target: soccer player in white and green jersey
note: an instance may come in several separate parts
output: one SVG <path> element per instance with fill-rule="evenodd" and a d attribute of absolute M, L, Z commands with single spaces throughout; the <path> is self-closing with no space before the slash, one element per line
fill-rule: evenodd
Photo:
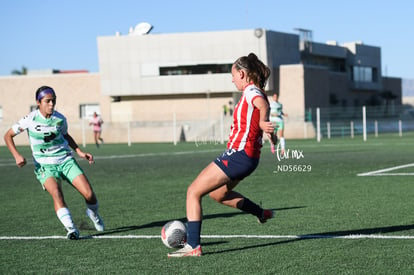
<path fill-rule="evenodd" d="M 270 121 L 274 124 L 275 129 L 275 133 L 273 134 L 277 135 L 280 141 L 281 150 L 281 154 L 283 155 L 285 150 L 284 126 L 284 116 L 288 116 L 283 111 L 283 106 L 278 100 L 278 95 L 276 92 L 272 97 L 273 101 L 271 102 L 270 103 L 270 118 L 269 116 Z M 272 142 L 271 144 L 271 150 L 274 155 L 275 152 L 275 146 Z"/>
<path fill-rule="evenodd" d="M 64 199 L 61 186 L 61 180 L 67 180 L 73 187 L 77 189 L 84 198 L 87 207 L 86 212 L 87 216 L 92 220 L 97 231 L 104 231 L 104 223 L 98 213 L 98 202 L 95 194 L 88 180 L 83 171 L 74 158 L 72 152 L 71 148 L 82 158 L 87 159 L 91 165 L 95 162 L 91 154 L 83 152 L 68 132 L 67 120 L 65 116 L 55 110 L 56 100 L 56 93 L 51 87 L 43 86 L 36 90 L 35 98 L 38 108 L 27 115 L 11 127 L 6 133 L 4 137 L 5 143 L 15 159 L 17 167 L 22 167 L 26 164 L 26 160 L 18 151 L 14 142 L 13 138 L 26 130 L 28 134 L 35 166 L 35 175 L 42 185 L 43 189 L 49 192 L 53 199 L 54 204 L 54 208 L 59 219 L 67 231 L 67 238 L 75 240 L 79 238 L 79 231 L 73 222 L 71 214 Z"/>

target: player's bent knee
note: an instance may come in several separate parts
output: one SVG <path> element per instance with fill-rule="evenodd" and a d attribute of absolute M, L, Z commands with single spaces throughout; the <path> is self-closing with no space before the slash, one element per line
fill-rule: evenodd
<path fill-rule="evenodd" d="M 221 203 L 222 203 L 225 197 L 225 196 L 216 192 L 211 192 L 210 194 L 209 192 L 209 197 L 216 201 L 216 202 Z"/>
<path fill-rule="evenodd" d="M 187 190 L 187 200 L 201 200 L 201 199 L 203 196 L 203 194 L 196 188 L 190 185 Z"/>

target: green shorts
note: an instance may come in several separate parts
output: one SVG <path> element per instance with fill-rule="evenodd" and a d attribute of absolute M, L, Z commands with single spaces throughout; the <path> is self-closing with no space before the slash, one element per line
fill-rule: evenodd
<path fill-rule="evenodd" d="M 55 178 L 58 181 L 63 180 L 67 180 L 70 184 L 78 176 L 85 173 L 83 171 L 75 160 L 76 159 L 70 159 L 61 164 L 45 164 L 41 165 L 36 163 L 34 173 L 44 189 L 44 184 L 47 179 L 51 177 Z"/>
<path fill-rule="evenodd" d="M 273 119 L 271 118 L 270 120 L 275 128 L 275 132 L 277 132 L 279 130 L 283 130 L 284 128 L 284 120 L 282 119 Z"/>

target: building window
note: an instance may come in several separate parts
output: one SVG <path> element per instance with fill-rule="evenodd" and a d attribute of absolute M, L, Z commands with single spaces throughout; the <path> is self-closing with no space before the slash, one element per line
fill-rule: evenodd
<path fill-rule="evenodd" d="M 372 81 L 374 82 L 378 82 L 378 72 L 377 68 L 372 68 Z"/>
<path fill-rule="evenodd" d="M 202 64 L 200 65 L 185 65 L 170 67 L 160 67 L 159 70 L 160 75 L 180 75 L 201 74 L 208 74 L 227 73 L 231 73 L 231 70 L 232 64 Z"/>
<path fill-rule="evenodd" d="M 82 119 L 89 119 L 93 117 L 93 113 L 96 112 L 99 116 L 100 112 L 100 108 L 99 104 L 81 104 L 79 107 L 80 112 L 79 112 L 81 120 Z"/>
<path fill-rule="evenodd" d="M 304 64 L 319 66 L 322 66 L 327 68 L 331 71 L 338 72 L 345 72 L 346 64 L 345 66 L 346 63 L 344 59 L 336 58 L 332 58 L 313 55 L 315 56 L 303 56 L 302 59 L 304 62 Z"/>
<path fill-rule="evenodd" d="M 377 69 L 375 68 L 358 66 L 354 66 L 352 67 L 351 68 L 351 76 L 353 81 L 356 82 L 377 82 L 378 80 L 377 73 Z"/>

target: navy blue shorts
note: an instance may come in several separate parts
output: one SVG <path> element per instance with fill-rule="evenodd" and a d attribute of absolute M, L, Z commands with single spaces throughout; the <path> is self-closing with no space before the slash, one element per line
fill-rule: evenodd
<path fill-rule="evenodd" d="M 233 149 L 228 149 L 230 150 L 225 151 L 221 156 L 217 157 L 214 163 L 219 166 L 228 177 L 232 180 L 242 180 L 253 172 L 256 168 L 258 166 L 259 160 L 258 158 L 251 158 L 246 154 L 244 150 L 240 151 L 237 151 Z"/>

